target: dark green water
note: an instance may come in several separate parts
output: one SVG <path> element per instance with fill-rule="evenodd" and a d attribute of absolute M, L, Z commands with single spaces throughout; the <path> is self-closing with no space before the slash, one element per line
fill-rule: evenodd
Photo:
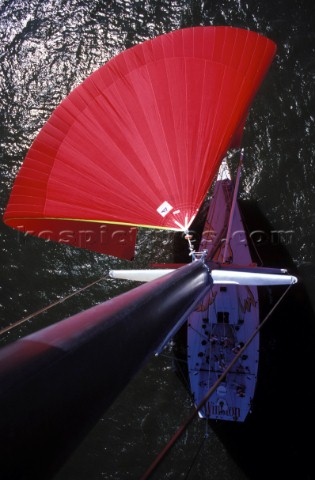
<path fill-rule="evenodd" d="M 139 42 L 178 28 L 196 25 L 229 25 L 252 29 L 266 35 L 278 44 L 278 52 L 269 74 L 256 98 L 247 124 L 244 141 L 246 159 L 242 181 L 241 198 L 256 201 L 274 232 L 282 231 L 281 237 L 314 306 L 315 302 L 315 179 L 314 130 L 315 114 L 314 88 L 315 74 L 315 6 L 313 0 L 245 1 L 240 0 L 206 1 L 165 0 L 111 1 L 14 0 L 0 2 L 0 67 L 1 185 L 0 214 L 4 211 L 15 176 L 32 141 L 53 110 L 68 93 L 92 72 L 116 54 Z M 172 369 L 172 361 L 163 358 L 153 360 L 136 378 L 103 418 L 74 456 L 59 474 L 56 480 L 75 479 L 132 479 L 140 476 L 171 434 L 190 412 L 190 399 Z M 124 264 L 115 259 L 32 238 L 24 238 L 0 223 L 1 267 L 0 290 L 0 328 L 8 325 L 103 275 L 110 268 Z M 231 455 L 225 437 L 212 429 L 189 478 L 223 480 L 259 478 L 260 467 L 248 469 L 240 455 Z M 117 294 L 130 286 L 106 280 L 1 338 L 2 345 Z M 204 433 L 204 424 L 197 421 L 189 430 L 155 478 L 184 478 Z M 309 392 L 310 381 L 314 375 L 309 363 L 301 362 L 294 375 L 287 377 L 291 385 L 286 394 L 298 390 L 296 403 L 291 402 L 287 410 L 307 426 L 313 418 L 312 399 Z M 172 234 L 157 232 L 141 232 L 135 265 L 145 265 L 149 262 L 168 261 L 172 255 Z M 295 466 L 301 465 L 299 479 L 310 479 L 312 464 L 308 451 L 301 456 L 299 432 L 293 425 L 289 414 L 281 426 L 284 439 L 290 438 L 292 450 L 288 451 L 287 459 L 294 457 Z M 305 329 L 302 312 L 305 299 L 295 298 L 294 308 L 284 312 L 297 338 Z M 294 355 L 283 366 L 288 369 L 297 360 Z M 262 432 L 258 430 L 253 434 L 253 442 L 258 440 Z M 267 450 L 265 456 L 265 467 L 269 465 L 270 458 Z M 278 233 L 274 233 L 272 243 L 278 243 Z"/>

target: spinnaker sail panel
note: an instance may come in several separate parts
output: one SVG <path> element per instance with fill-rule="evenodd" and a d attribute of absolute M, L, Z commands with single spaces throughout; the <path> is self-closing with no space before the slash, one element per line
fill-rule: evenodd
<path fill-rule="evenodd" d="M 30 229 L 29 222 L 45 222 L 46 227 L 54 230 L 55 221 L 71 221 L 71 229 L 79 233 L 85 221 L 88 230 L 91 222 L 183 230 L 188 229 L 212 182 L 222 158 L 228 149 L 238 143 L 250 104 L 268 69 L 275 52 L 275 44 L 259 34 L 233 27 L 196 27 L 176 31 L 145 42 L 121 53 L 91 75 L 62 102 L 41 130 L 30 149 L 16 179 L 4 217 L 6 223 L 14 227 L 22 222 L 26 229 Z"/>

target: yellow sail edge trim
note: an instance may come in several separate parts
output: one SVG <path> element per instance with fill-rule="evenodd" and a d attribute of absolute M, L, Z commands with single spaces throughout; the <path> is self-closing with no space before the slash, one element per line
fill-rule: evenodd
<path fill-rule="evenodd" d="M 137 224 L 125 222 L 119 222 L 102 220 L 84 219 L 79 218 L 75 219 L 73 218 L 51 217 L 10 217 L 5 219 L 6 221 L 15 220 L 57 220 L 66 221 L 79 222 L 96 223 L 128 226 L 132 226 L 136 227 L 153 229 L 174 231 L 178 232 L 180 231 L 184 231 L 183 229 L 172 227 L 155 226 L 153 225 Z"/>

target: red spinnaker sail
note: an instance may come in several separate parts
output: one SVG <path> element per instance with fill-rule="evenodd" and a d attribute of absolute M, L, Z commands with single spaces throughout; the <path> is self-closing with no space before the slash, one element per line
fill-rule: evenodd
<path fill-rule="evenodd" d="M 33 234 L 125 258 L 132 258 L 136 234 L 136 226 L 182 230 L 186 230 L 193 220 L 213 180 L 221 160 L 228 149 L 238 145 L 250 104 L 268 69 L 276 50 L 275 44 L 263 36 L 253 32 L 231 27 L 197 27 L 174 31 L 138 45 L 118 55 L 92 74 L 57 107 L 34 141 L 17 176 L 4 217 L 5 223 Z"/>

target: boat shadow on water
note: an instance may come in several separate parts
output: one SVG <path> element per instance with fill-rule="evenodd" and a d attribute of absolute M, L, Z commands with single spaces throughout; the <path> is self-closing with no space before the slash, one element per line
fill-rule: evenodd
<path fill-rule="evenodd" d="M 244 422 L 209 421 L 210 427 L 222 442 L 231 457 L 249 478 L 255 480 L 269 478 L 296 478 L 308 480 L 313 479 L 313 448 L 309 438 L 314 428 L 314 416 L 311 393 L 314 389 L 315 380 L 314 375 L 315 318 L 311 303 L 303 281 L 292 260 L 285 245 L 268 235 L 273 230 L 255 202 L 241 201 L 240 208 L 249 232 L 264 232 L 264 235 L 257 235 L 254 245 L 253 258 L 257 258 L 257 253 L 265 266 L 289 268 L 290 273 L 298 275 L 299 280 L 276 309 L 260 332 L 260 353 L 257 384 L 251 412 Z M 259 287 L 260 316 L 261 322 L 284 291 L 286 287 Z M 188 379 L 188 372 L 182 360 L 186 353 L 186 324 L 175 338 L 174 352 L 179 361 L 175 363 L 180 378 Z M 182 256 L 183 240 L 178 236 L 174 243 L 174 261 L 186 261 Z M 204 208 L 193 226 L 197 244 L 201 231 Z"/>

